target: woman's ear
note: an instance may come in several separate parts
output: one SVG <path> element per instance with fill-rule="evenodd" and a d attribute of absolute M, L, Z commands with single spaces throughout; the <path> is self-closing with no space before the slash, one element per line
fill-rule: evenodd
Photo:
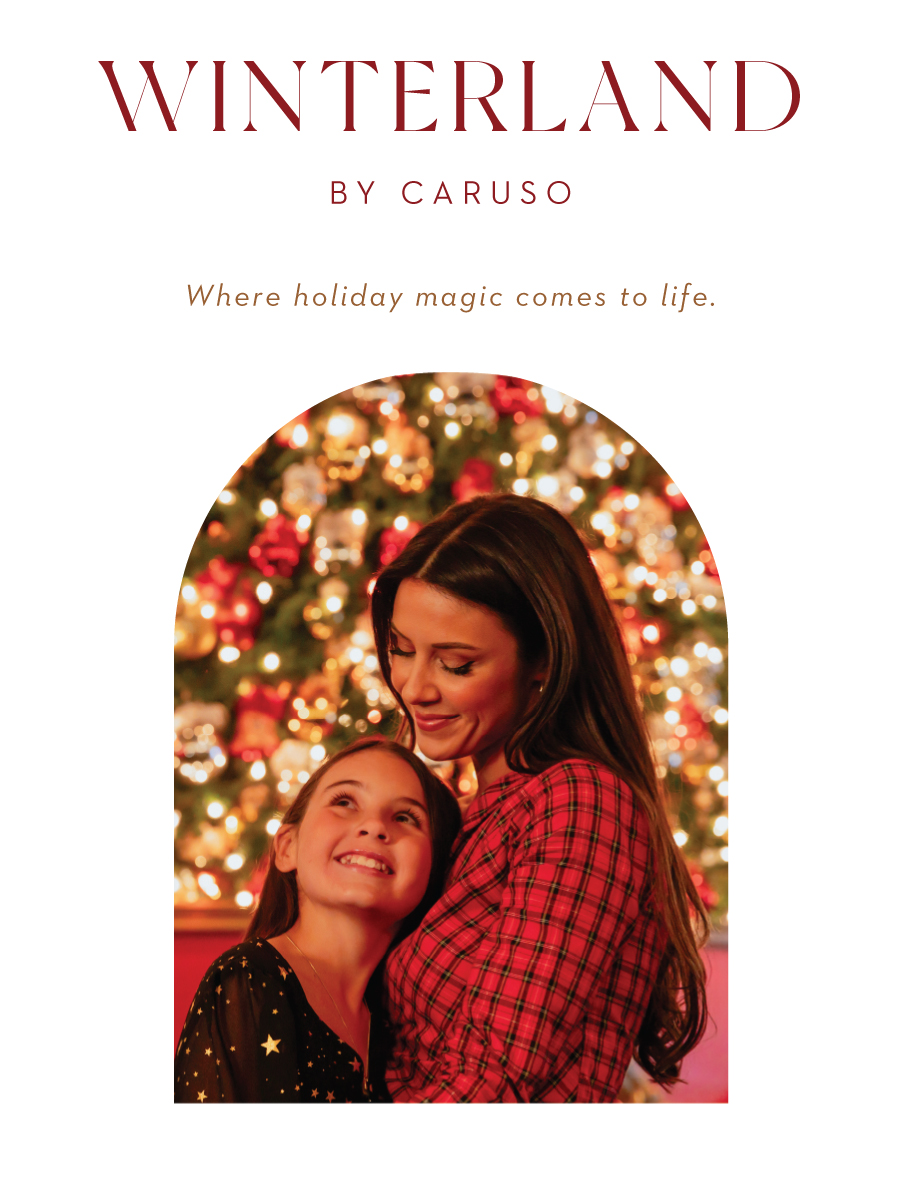
<path fill-rule="evenodd" d="M 298 825 L 293 824 L 279 828 L 275 835 L 274 847 L 275 851 L 274 858 L 275 867 L 281 872 L 289 872 L 297 868 L 296 855 L 296 836 Z"/>

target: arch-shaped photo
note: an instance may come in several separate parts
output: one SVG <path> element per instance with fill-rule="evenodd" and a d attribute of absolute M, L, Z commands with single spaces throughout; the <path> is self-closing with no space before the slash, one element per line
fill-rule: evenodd
<path fill-rule="evenodd" d="M 710 983 L 708 930 L 720 951 L 727 923 L 727 664 L 724 598 L 711 547 L 679 486 L 639 443 L 595 409 L 536 381 L 489 374 L 435 373 L 382 378 L 334 395 L 285 423 L 224 482 L 195 540 L 180 588 L 175 626 L 176 1101 L 612 1102 L 725 1101 L 723 998 Z"/>

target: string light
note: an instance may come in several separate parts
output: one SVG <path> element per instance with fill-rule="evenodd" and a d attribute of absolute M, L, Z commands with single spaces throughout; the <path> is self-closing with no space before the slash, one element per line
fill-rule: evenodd
<path fill-rule="evenodd" d="M 273 517 L 278 514 L 278 506 L 271 498 L 264 498 L 260 503 L 259 507 L 262 514 L 269 518 Z"/>
<path fill-rule="evenodd" d="M 237 893 L 235 897 L 236 904 L 243 909 L 246 909 L 252 906 L 253 902 L 253 896 L 248 890 L 242 890 Z"/>
<path fill-rule="evenodd" d="M 278 831 L 281 826 L 281 820 L 274 817 L 267 821 L 266 826 L 266 831 L 270 836 L 274 836 Z"/>
<path fill-rule="evenodd" d="M 265 762 L 261 760 L 257 760 L 252 763 L 249 771 L 251 778 L 258 781 L 265 777 L 266 771 L 266 766 Z"/>
<path fill-rule="evenodd" d="M 499 461 L 502 466 L 507 467 L 512 465 L 514 460 L 512 454 L 508 452 L 502 452 L 499 457 Z"/>
<path fill-rule="evenodd" d="M 240 656 L 240 651 L 235 645 L 222 645 L 218 652 L 218 658 L 224 663 L 232 663 L 238 660 Z"/>
<path fill-rule="evenodd" d="M 273 593 L 273 589 L 269 583 L 265 581 L 261 581 L 256 588 L 256 595 L 262 603 L 268 603 L 272 597 Z"/>
<path fill-rule="evenodd" d="M 218 800 L 212 800 L 207 807 L 207 812 L 210 817 L 214 819 L 220 818 L 224 813 L 224 805 Z"/>
<path fill-rule="evenodd" d="M 280 658 L 278 654 L 274 652 L 268 652 L 263 658 L 262 662 L 263 668 L 270 672 L 277 670 L 280 665 Z"/>

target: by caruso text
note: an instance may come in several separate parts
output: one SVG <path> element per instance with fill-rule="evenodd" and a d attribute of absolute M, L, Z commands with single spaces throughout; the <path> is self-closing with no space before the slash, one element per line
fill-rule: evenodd
<path fill-rule="evenodd" d="M 510 198 L 526 205 L 535 204 L 538 199 L 559 205 L 567 202 L 572 194 L 569 184 L 562 180 L 556 180 L 546 185 L 536 185 L 532 179 L 511 186 L 509 180 L 492 180 L 489 184 L 469 179 L 457 184 L 443 182 L 427 184 L 419 180 L 408 180 L 398 188 L 399 197 L 408 204 L 441 203 L 481 204 L 482 200 L 502 205 L 510 202 Z M 341 180 L 331 180 L 331 204 L 347 203 L 367 205 L 375 192 L 375 182 L 354 181 L 348 193 L 348 184 Z"/>
<path fill-rule="evenodd" d="M 663 59 L 615 70 L 611 61 L 599 60 L 594 77 L 585 81 L 584 97 L 576 112 L 559 112 L 562 102 L 553 87 L 554 67 L 543 68 L 538 87 L 534 60 L 524 60 L 505 74 L 498 65 L 482 60 L 457 60 L 436 66 L 434 60 L 398 60 L 380 64 L 374 60 L 329 60 L 318 64 L 299 59 L 262 68 L 254 60 L 205 62 L 193 76 L 200 60 L 186 60 L 187 73 L 149 59 L 116 67 L 115 60 L 100 60 L 127 131 L 137 132 L 139 113 L 142 125 L 158 126 L 160 117 L 169 131 L 178 132 L 176 121 L 183 106 L 207 129 L 212 115 L 212 132 L 256 132 L 258 126 L 302 129 L 302 99 L 307 88 L 315 88 L 324 95 L 316 97 L 314 126 L 335 129 L 342 119 L 344 132 L 356 132 L 361 113 L 371 128 L 373 111 L 381 125 L 387 112 L 395 132 L 432 133 L 439 130 L 544 133 L 608 131 L 641 132 L 634 115 L 652 97 L 652 121 L 642 117 L 644 129 L 664 133 L 676 107 L 690 113 L 708 132 L 713 130 L 713 94 L 722 92 L 734 98 L 734 106 L 724 108 L 736 132 L 768 132 L 785 126 L 799 110 L 800 86 L 788 67 L 766 60 L 738 60 L 720 65 L 714 77 L 715 59 L 678 66 L 678 72 Z M 764 125 L 748 124 L 749 77 L 755 90 L 777 82 L 784 94 L 784 107 Z M 211 89 L 212 104 L 198 105 L 197 87 Z"/>

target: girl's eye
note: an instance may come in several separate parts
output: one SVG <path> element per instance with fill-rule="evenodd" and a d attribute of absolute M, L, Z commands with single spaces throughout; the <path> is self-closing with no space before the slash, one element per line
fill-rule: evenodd
<path fill-rule="evenodd" d="M 411 810 L 405 810 L 396 813 L 395 818 L 404 823 L 410 823 L 417 827 L 422 827 L 422 822 L 418 814 Z"/>
<path fill-rule="evenodd" d="M 471 661 L 457 667 L 451 667 L 442 662 L 441 665 L 444 671 L 459 676 L 464 676 L 470 673 L 473 664 Z"/>
<path fill-rule="evenodd" d="M 333 807 L 346 807 L 352 804 L 351 796 L 344 794 L 339 794 L 332 797 L 330 801 L 329 805 Z"/>

